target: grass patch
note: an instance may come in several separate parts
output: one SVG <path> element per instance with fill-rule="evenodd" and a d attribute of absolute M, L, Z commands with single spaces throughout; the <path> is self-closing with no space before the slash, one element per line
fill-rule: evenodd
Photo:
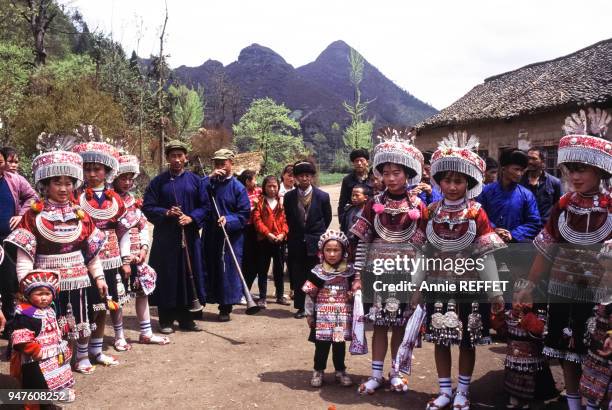
<path fill-rule="evenodd" d="M 342 180 L 346 174 L 342 173 L 327 173 L 321 172 L 318 176 L 318 180 L 319 186 L 338 184 L 341 183 Z"/>

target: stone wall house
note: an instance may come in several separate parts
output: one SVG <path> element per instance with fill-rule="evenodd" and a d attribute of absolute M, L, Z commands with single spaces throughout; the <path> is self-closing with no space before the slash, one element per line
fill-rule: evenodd
<path fill-rule="evenodd" d="M 524 149 L 528 146 L 544 148 L 548 172 L 555 173 L 557 143 L 562 136 L 562 125 L 567 115 L 582 107 L 591 106 L 612 109 L 612 39 L 608 39 L 568 55 L 551 60 L 528 65 L 519 69 L 488 78 L 448 107 L 417 125 L 417 145 L 422 151 L 435 149 L 438 141 L 451 132 L 465 130 L 478 136 L 480 140 L 480 155 L 498 158 L 500 150 L 509 147 L 518 147 Z"/>

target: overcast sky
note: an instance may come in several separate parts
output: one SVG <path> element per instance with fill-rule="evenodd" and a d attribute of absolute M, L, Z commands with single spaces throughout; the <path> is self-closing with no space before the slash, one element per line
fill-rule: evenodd
<path fill-rule="evenodd" d="M 562 56 L 612 36 L 612 0 L 575 1 L 521 0 L 446 0 L 442 1 L 392 0 L 308 0 L 304 1 L 242 0 L 168 0 L 169 16 L 165 49 L 170 55 L 170 63 L 173 68 L 183 65 L 198 66 L 208 59 L 220 60 L 225 66 L 236 60 L 241 49 L 255 42 L 273 49 L 295 68 L 311 62 L 333 41 L 341 39 L 357 50 L 391 80 L 415 96 L 439 109 L 446 107 L 489 76 L 518 68 L 524 65 Z M 122 43 L 128 55 L 134 49 L 142 56 L 158 53 L 160 31 L 164 13 L 164 0 L 65 0 L 61 2 L 82 11 L 90 29 L 111 33 L 114 39 Z"/>

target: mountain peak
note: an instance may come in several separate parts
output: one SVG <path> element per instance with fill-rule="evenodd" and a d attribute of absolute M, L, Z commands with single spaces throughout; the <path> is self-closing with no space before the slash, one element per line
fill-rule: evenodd
<path fill-rule="evenodd" d="M 248 64 L 253 63 L 259 63 L 263 62 L 284 65 L 289 65 L 280 55 L 268 47 L 262 46 L 256 43 L 254 43 L 249 46 L 241 50 L 238 59 L 238 63 L 244 63 Z"/>
<path fill-rule="evenodd" d="M 326 50 L 331 49 L 339 49 L 348 50 L 352 47 L 342 40 L 336 40 L 328 45 L 326 48 Z"/>
<path fill-rule="evenodd" d="M 333 64 L 342 64 L 342 68 L 348 65 L 348 56 L 352 47 L 344 41 L 340 40 L 336 40 L 327 46 L 319 55 L 316 60 L 318 62 L 328 61 L 329 62 L 333 62 Z"/>

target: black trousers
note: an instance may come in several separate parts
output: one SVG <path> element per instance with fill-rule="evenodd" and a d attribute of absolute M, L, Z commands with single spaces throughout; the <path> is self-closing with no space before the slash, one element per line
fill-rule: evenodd
<path fill-rule="evenodd" d="M 7 320 L 6 335 L 10 336 L 11 331 L 10 331 L 15 312 L 15 296 L 18 290 L 18 284 L 15 265 L 16 259 L 16 249 L 13 245 L 5 248 L 4 260 L 0 266 L 0 294 L 2 297 L 2 312 Z"/>
<path fill-rule="evenodd" d="M 309 272 L 319 263 L 319 259 L 315 256 L 309 256 L 306 251 L 306 247 L 304 244 L 303 248 L 297 249 L 291 249 L 289 252 L 289 263 L 292 267 L 291 270 L 294 295 L 294 307 L 299 310 L 304 310 L 305 295 L 302 289 L 304 283 Z"/>
<path fill-rule="evenodd" d="M 257 275 L 257 260 L 258 244 L 256 232 L 253 224 L 247 224 L 244 229 L 244 239 L 243 252 L 241 264 L 242 272 L 249 287 L 250 287 L 254 279 Z"/>
<path fill-rule="evenodd" d="M 345 342 L 339 342 L 323 341 L 315 340 L 314 370 L 318 371 L 322 371 L 326 369 L 330 348 L 332 348 L 332 360 L 336 371 L 345 371 L 346 367 L 344 362 L 346 349 Z"/>
<path fill-rule="evenodd" d="M 284 291 L 283 273 L 284 261 L 284 246 L 281 244 L 276 244 L 266 239 L 262 241 L 258 241 L 257 248 L 257 273 L 258 285 L 261 298 L 265 298 L 267 294 L 267 275 L 271 261 L 273 264 L 273 275 L 275 287 L 275 294 L 276 298 L 282 298 Z M 249 288 L 251 288 L 255 278 L 254 277 L 247 281 Z"/>
<path fill-rule="evenodd" d="M 191 313 L 187 307 L 164 308 L 158 307 L 159 322 L 161 327 L 171 325 L 177 320 L 180 326 L 187 326 L 193 321 L 194 317 L 193 313 Z"/>

